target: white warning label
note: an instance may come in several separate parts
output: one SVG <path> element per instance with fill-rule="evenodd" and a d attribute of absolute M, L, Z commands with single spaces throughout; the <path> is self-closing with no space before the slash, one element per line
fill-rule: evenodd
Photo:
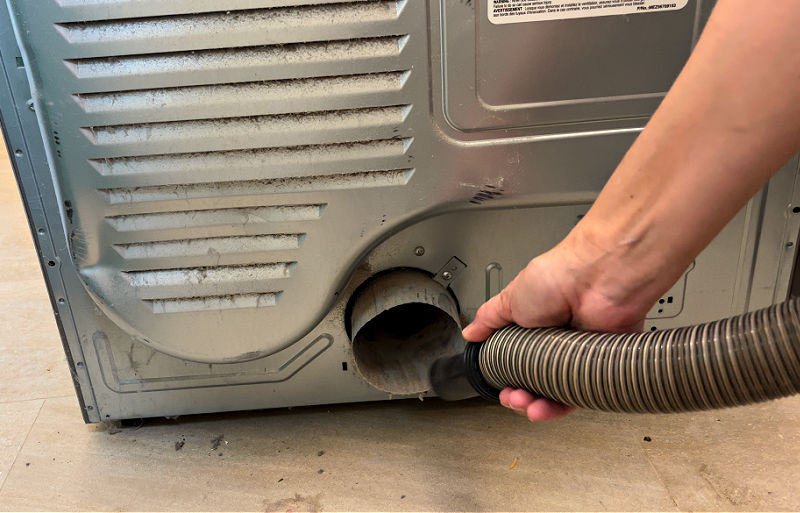
<path fill-rule="evenodd" d="M 488 0 L 488 12 L 489 20 L 495 24 L 502 24 L 593 17 L 629 14 L 661 12 L 682 9 L 687 5 L 688 0 L 667 1 L 663 0 Z"/>

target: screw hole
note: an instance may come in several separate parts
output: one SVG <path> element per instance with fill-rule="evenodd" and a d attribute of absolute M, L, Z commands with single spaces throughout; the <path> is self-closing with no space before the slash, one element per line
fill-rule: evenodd
<path fill-rule="evenodd" d="M 17 158 L 19 158 L 23 157 L 24 154 L 22 150 L 20 149 L 16 149 L 14 153 Z"/>
<path fill-rule="evenodd" d="M 800 213 L 800 206 L 797 206 L 792 209 L 793 214 L 794 213 Z"/>
<path fill-rule="evenodd" d="M 51 260 L 47 262 L 47 265 L 51 267 L 54 267 L 56 264 L 56 262 L 52 260 Z"/>
<path fill-rule="evenodd" d="M 87 405 L 87 410 L 91 411 L 92 410 L 94 409 L 93 406 L 89 405 Z"/>
<path fill-rule="evenodd" d="M 664 310 L 662 309 L 658 309 L 658 313 L 663 313 Z"/>
<path fill-rule="evenodd" d="M 653 332 L 657 330 L 658 329 L 654 326 L 652 327 L 651 327 L 650 331 Z"/>
<path fill-rule="evenodd" d="M 79 362 L 76 362 L 76 367 L 82 368 L 84 365 L 85 364 L 81 361 L 77 361 Z"/>
<path fill-rule="evenodd" d="M 64 305 L 66 302 L 64 298 L 58 298 L 58 300 L 57 301 L 59 305 Z"/>
<path fill-rule="evenodd" d="M 44 235 L 46 234 L 46 230 L 43 228 L 39 228 L 37 231 L 39 235 Z"/>
<path fill-rule="evenodd" d="M 665 298 L 664 300 L 663 298 L 658 301 L 659 304 L 664 304 L 665 302 Z"/>

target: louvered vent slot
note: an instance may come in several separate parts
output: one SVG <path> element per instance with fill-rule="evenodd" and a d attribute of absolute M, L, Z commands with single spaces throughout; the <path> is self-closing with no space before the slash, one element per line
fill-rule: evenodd
<path fill-rule="evenodd" d="M 119 146 L 130 149 L 136 153 L 152 150 L 160 152 L 168 152 L 179 144 L 181 150 L 200 151 L 222 146 L 245 145 L 257 142 L 271 146 L 294 146 L 306 143 L 323 144 L 337 142 L 336 139 L 357 140 L 372 132 L 381 138 L 391 137 L 410 112 L 410 105 L 323 112 L 301 113 L 264 116 L 196 120 L 128 125 L 117 125 L 83 128 L 84 133 L 96 146 Z"/>
<path fill-rule="evenodd" d="M 271 194 L 313 191 L 328 191 L 338 189 L 349 189 L 405 185 L 413 174 L 413 169 L 399 169 L 316 176 L 285 178 L 249 181 L 224 182 L 127 188 L 101 189 L 110 204 L 135 203 L 181 199 L 191 199 Z"/>
<path fill-rule="evenodd" d="M 108 44 L 118 42 L 129 43 L 158 41 L 209 41 L 232 34 L 240 37 L 261 38 L 268 37 L 274 43 L 298 42 L 298 35 L 304 41 L 331 39 L 330 35 L 344 32 L 342 39 L 347 38 L 347 29 L 356 24 L 372 24 L 396 21 L 407 0 L 395 1 L 348 2 L 344 3 L 216 12 L 121 20 L 60 23 L 57 27 L 65 39 L 72 45 L 95 43 Z"/>
<path fill-rule="evenodd" d="M 282 292 L 251 294 L 234 294 L 223 296 L 215 296 L 145 300 L 156 314 L 169 313 L 181 313 L 214 310 L 226 310 L 244 308 L 255 308 L 275 306 Z"/>
<path fill-rule="evenodd" d="M 137 55 L 99 58 L 71 59 L 66 61 L 69 68 L 78 79 L 101 79 L 112 78 L 119 79 L 120 86 L 124 86 L 123 80 L 132 78 L 153 80 L 181 73 L 190 73 L 204 82 L 208 80 L 216 81 L 220 74 L 264 74 L 269 70 L 278 78 L 288 67 L 301 65 L 305 67 L 316 64 L 335 64 L 339 66 L 352 66 L 356 63 L 399 58 L 408 36 L 391 36 L 348 40 L 237 48 L 229 48 L 147 55 Z"/>
<path fill-rule="evenodd" d="M 305 1 L 292 6 L 109 20 L 58 23 L 56 29 L 80 57 L 63 61 L 76 85 L 72 96 L 83 118 L 80 127 L 91 154 L 88 162 L 104 201 L 107 244 L 124 279 L 155 314 L 169 314 L 278 306 L 292 291 L 291 278 L 297 266 L 314 266 L 320 250 L 304 253 L 318 231 L 324 229 L 323 210 L 350 189 L 366 195 L 377 189 L 405 186 L 413 179 L 411 117 L 412 60 L 407 54 L 411 43 L 403 24 L 403 11 L 407 1 L 361 0 L 310 5 Z"/>
<path fill-rule="evenodd" d="M 320 218 L 324 209 L 325 205 L 291 205 L 287 206 L 269 206 L 164 212 L 109 216 L 105 219 L 117 232 L 149 232 L 161 230 L 187 230 L 196 229 L 207 230 L 213 227 L 220 226 L 241 227 L 259 225 L 265 228 L 271 225 L 309 221 L 314 221 Z"/>
<path fill-rule="evenodd" d="M 281 279 L 290 277 L 294 262 L 280 262 L 256 265 L 159 270 L 126 272 L 132 286 L 141 290 L 142 297 L 148 298 L 159 297 L 159 290 L 190 285 L 197 286 L 212 286 L 216 287 L 240 284 L 251 284 L 261 281 Z"/>
<path fill-rule="evenodd" d="M 141 298 L 150 305 L 154 313 L 174 313 L 209 310 L 263 307 L 275 306 L 283 290 L 264 292 L 251 289 L 273 289 L 279 281 L 290 277 L 295 264 L 294 262 L 277 262 L 247 266 L 225 266 L 128 272 L 124 273 Z M 190 297 L 181 297 L 176 295 L 185 290 L 190 290 L 196 294 Z"/>
<path fill-rule="evenodd" d="M 164 2 L 164 0 L 57 0 L 58 4 L 63 7 L 89 7 L 104 6 L 108 11 L 112 10 L 114 6 L 135 3 L 141 7 L 158 8 L 165 4 L 171 4 L 181 2 L 187 3 L 192 2 L 199 11 L 213 11 L 218 10 L 218 2 L 211 0 L 173 0 L 169 2 Z M 297 6 L 307 4 L 341 3 L 341 0 L 268 0 L 270 4 L 281 5 L 293 5 Z M 352 2 L 366 2 L 375 0 L 349 0 Z M 217 9 L 212 8 L 216 5 Z"/>
<path fill-rule="evenodd" d="M 248 83 L 184 87 L 123 92 L 84 94 L 74 96 L 86 113 L 140 113 L 152 116 L 152 109 L 157 108 L 159 116 L 168 116 L 173 110 L 179 113 L 192 108 L 198 116 L 215 109 L 232 109 L 244 105 L 248 111 L 276 113 L 284 110 L 286 106 L 301 101 L 305 103 L 307 108 L 322 107 L 335 98 L 341 101 L 362 102 L 365 95 L 384 95 L 401 91 L 409 72 L 390 72 L 370 74 Z"/>
<path fill-rule="evenodd" d="M 124 259 L 140 259 L 191 256 L 201 256 L 211 254 L 261 252 L 298 249 L 305 234 L 271 234 L 267 235 L 224 237 L 149 242 L 114 245 L 115 249 Z"/>
<path fill-rule="evenodd" d="M 365 160 L 398 158 L 404 156 L 412 139 L 388 139 L 325 145 L 319 145 L 201 153 L 155 155 L 151 156 L 97 159 L 89 161 L 102 176 L 161 175 L 182 173 L 192 176 L 220 176 L 232 168 L 256 176 L 263 176 L 265 171 L 284 176 L 298 175 L 310 168 L 321 169 L 346 162 Z"/>

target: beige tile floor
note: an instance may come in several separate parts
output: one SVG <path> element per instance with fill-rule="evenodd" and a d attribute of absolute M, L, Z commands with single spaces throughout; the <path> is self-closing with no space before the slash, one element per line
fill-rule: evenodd
<path fill-rule="evenodd" d="M 82 422 L 15 183 L 5 156 L 0 157 L 0 510 L 327 510 L 800 510 L 800 397 L 722 412 L 674 416 L 619 416 L 582 411 L 560 422 L 532 425 L 500 408 L 477 401 L 460 404 L 410 401 L 201 416 L 152 422 L 112 434 L 103 427 Z M 222 436 L 217 449 L 211 441 Z"/>

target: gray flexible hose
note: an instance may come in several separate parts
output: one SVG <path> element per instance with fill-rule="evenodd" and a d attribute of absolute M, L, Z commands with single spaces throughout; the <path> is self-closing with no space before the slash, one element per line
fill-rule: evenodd
<path fill-rule="evenodd" d="M 489 384 L 499 389 L 509 386 L 528 390 L 537 395 L 577 407 L 616 412 L 679 412 L 714 409 L 755 403 L 800 393 L 800 313 L 798 299 L 791 299 L 783 303 L 727 319 L 689 327 L 634 334 L 607 334 L 555 328 L 533 329 L 511 326 L 494 333 L 480 350 L 479 362 L 480 372 Z"/>

